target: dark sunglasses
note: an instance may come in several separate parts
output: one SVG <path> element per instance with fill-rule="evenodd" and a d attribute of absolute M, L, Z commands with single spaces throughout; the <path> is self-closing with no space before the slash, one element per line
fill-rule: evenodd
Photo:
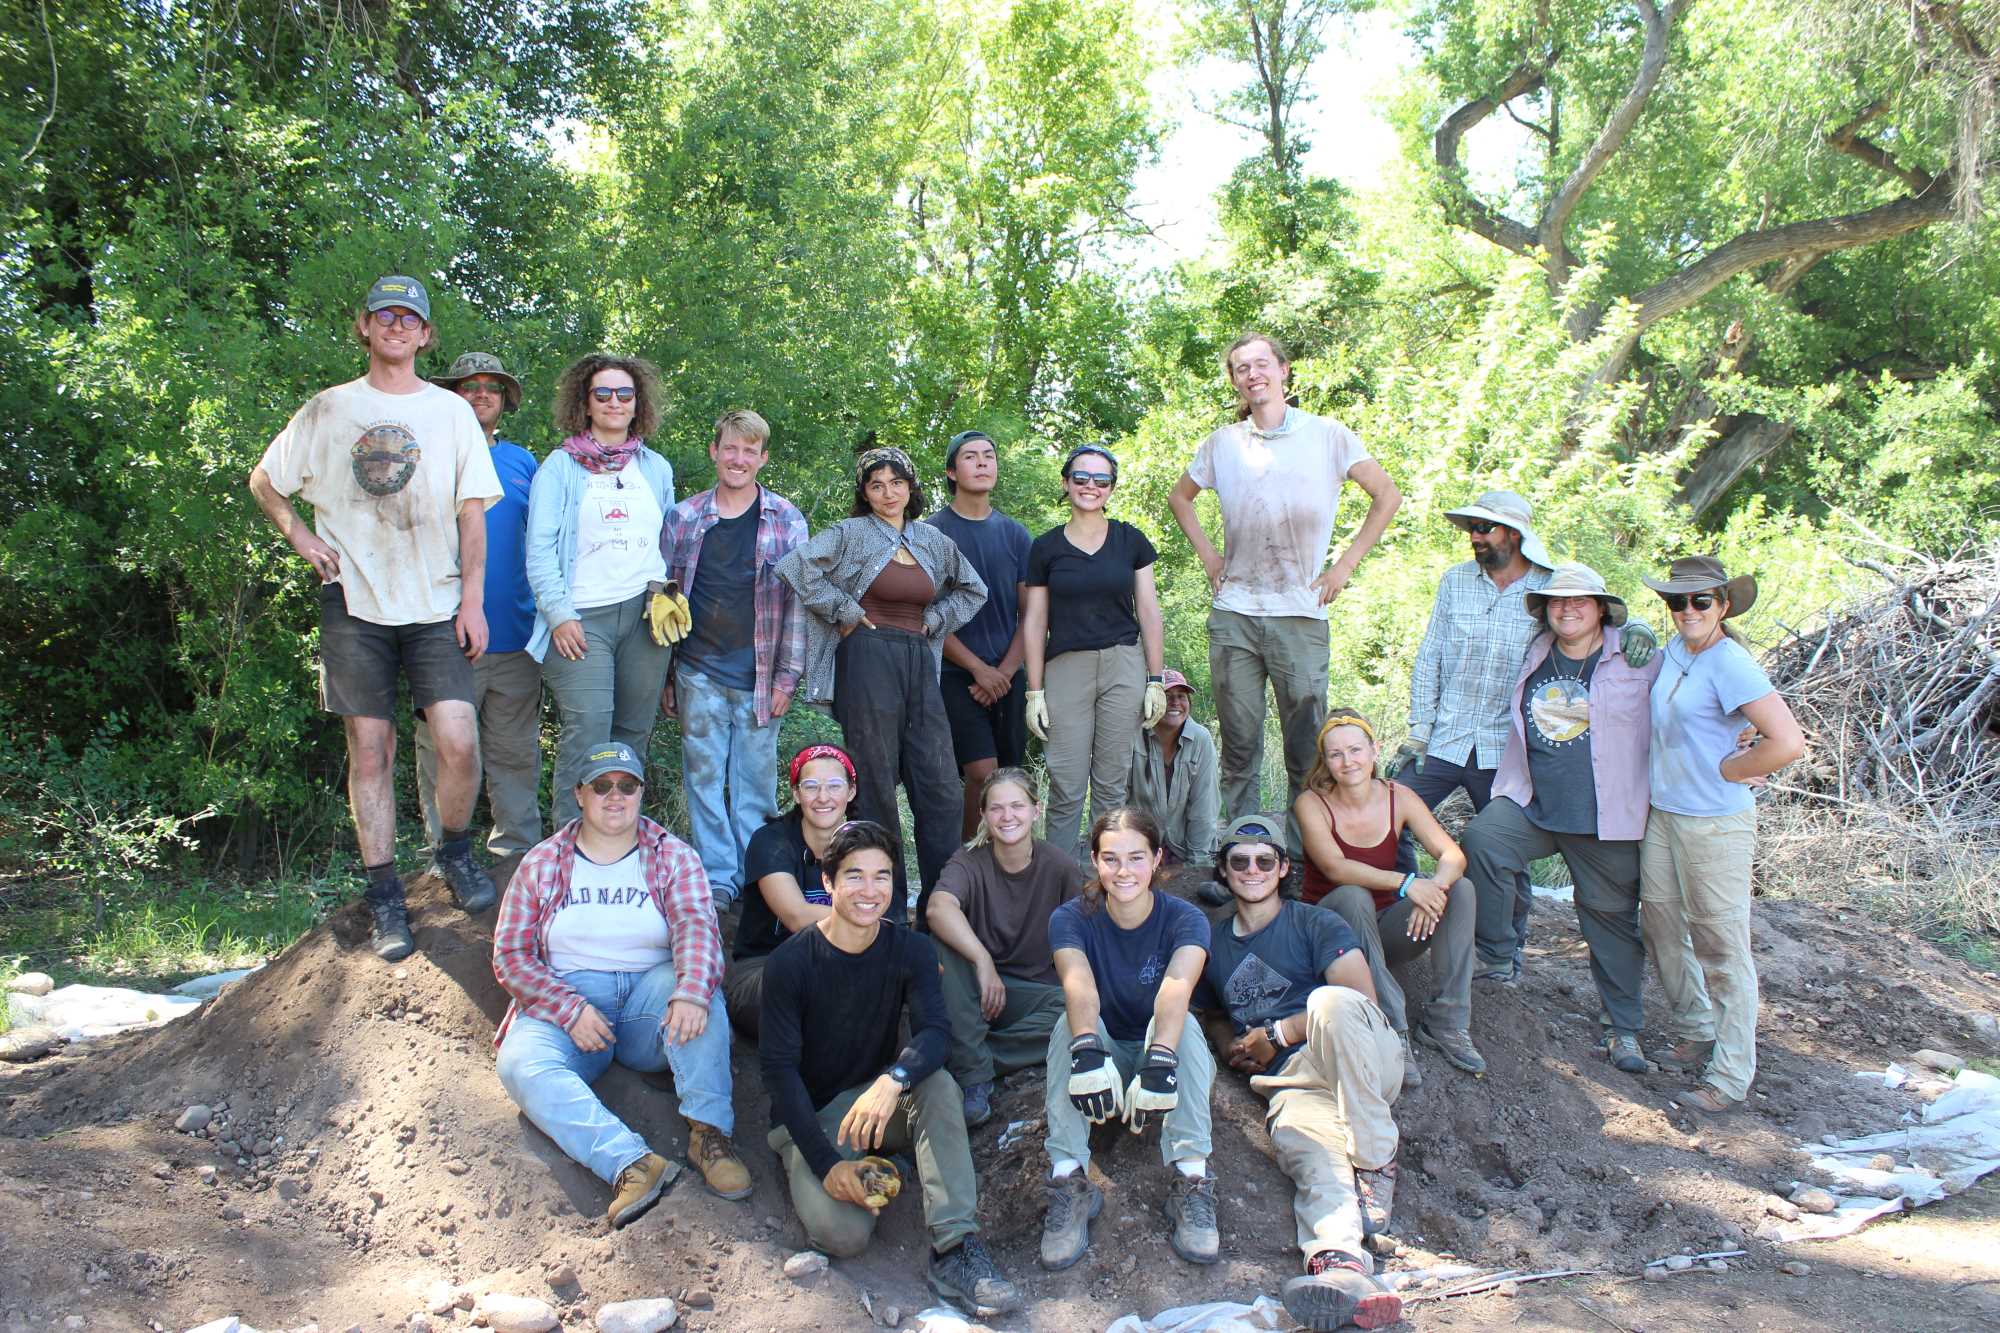
<path fill-rule="evenodd" d="M 1279 858 L 1275 853 L 1269 852 L 1249 853 L 1232 851 L 1227 858 L 1228 869 L 1241 872 L 1251 869 L 1253 865 L 1260 871 L 1269 872 L 1276 868 Z"/>
<path fill-rule="evenodd" d="M 613 387 L 605 386 L 595 386 L 590 389 L 591 396 L 600 403 L 609 403 L 614 397 L 620 402 L 631 402 L 635 398 L 636 388 L 632 386 Z"/>
<path fill-rule="evenodd" d="M 386 308 L 373 312 L 374 322 L 384 328 L 400 326 L 404 330 L 414 331 L 423 327 L 425 321 L 422 316 L 409 312 L 399 313 L 392 309 Z"/>
<path fill-rule="evenodd" d="M 628 777 L 614 779 L 610 777 L 600 777 L 589 784 L 590 790 L 600 797 L 606 797 L 614 790 L 626 796 L 634 795 L 642 789 L 643 784 L 636 779 Z"/>
<path fill-rule="evenodd" d="M 1099 487 L 1108 487 L 1112 485 L 1115 479 L 1113 474 L 1106 472 L 1093 472 L 1078 470 L 1073 470 L 1069 475 L 1070 482 L 1081 484 L 1087 484 Z"/>
<path fill-rule="evenodd" d="M 1504 527 L 1508 525 L 1487 521 L 1472 521 L 1467 523 L 1467 532 L 1478 535 L 1488 535 L 1498 528 Z"/>
<path fill-rule="evenodd" d="M 1710 592 L 1702 592 L 1691 594 L 1662 594 L 1662 598 L 1670 612 L 1680 612 L 1690 607 L 1697 611 L 1707 611 L 1716 605 L 1720 599 L 1717 594 Z"/>
<path fill-rule="evenodd" d="M 461 394 L 476 394 L 500 396 L 505 394 L 504 386 L 497 382 L 485 380 L 462 381 L 458 388 Z"/>

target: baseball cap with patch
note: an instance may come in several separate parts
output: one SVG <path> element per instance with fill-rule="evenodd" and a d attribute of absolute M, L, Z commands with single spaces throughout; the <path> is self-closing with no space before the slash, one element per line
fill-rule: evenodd
<path fill-rule="evenodd" d="M 1165 668 L 1162 674 L 1162 683 L 1166 691 L 1182 690 L 1192 694 L 1193 689 L 1183 674 L 1171 668 Z"/>
<path fill-rule="evenodd" d="M 618 773 L 628 774 L 644 782 L 645 776 L 644 762 L 632 747 L 621 742 L 610 742 L 589 751 L 584 758 L 583 766 L 576 781 L 580 786 L 607 774 Z"/>
<path fill-rule="evenodd" d="M 1218 860 L 1235 844 L 1250 842 L 1267 842 L 1290 858 L 1291 854 L 1286 819 L 1262 814 L 1252 814 L 1239 817 L 1230 823 L 1220 841 L 1217 852 Z"/>
<path fill-rule="evenodd" d="M 402 307 L 412 310 L 428 322 L 431 318 L 431 308 L 427 290 L 419 280 L 405 275 L 389 275 L 378 278 L 369 289 L 365 304 L 366 311 L 372 313 L 389 307 Z"/>

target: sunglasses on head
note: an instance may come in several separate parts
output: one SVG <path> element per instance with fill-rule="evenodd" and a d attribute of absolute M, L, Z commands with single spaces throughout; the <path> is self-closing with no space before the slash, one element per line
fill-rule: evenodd
<path fill-rule="evenodd" d="M 1714 607 L 1720 600 L 1719 596 L 1711 591 L 1689 594 L 1662 594 L 1663 600 L 1670 612 L 1680 612 L 1689 608 L 1699 611 L 1707 611 Z"/>
<path fill-rule="evenodd" d="M 389 307 L 373 312 L 374 322 L 384 328 L 399 327 L 405 330 L 413 331 L 421 328 L 425 322 L 423 316 L 410 312 L 399 313 Z"/>
<path fill-rule="evenodd" d="M 614 397 L 620 402 L 631 402 L 635 398 L 636 388 L 632 386 L 593 386 L 590 391 L 592 397 L 600 403 L 609 403 Z"/>
<path fill-rule="evenodd" d="M 1233 851 L 1228 855 L 1227 864 L 1229 869 L 1240 872 L 1249 870 L 1254 865 L 1257 870 L 1267 872 L 1275 870 L 1279 860 L 1278 854 L 1268 851 L 1253 853 Z"/>
<path fill-rule="evenodd" d="M 593 780 L 589 785 L 590 790 L 599 797 L 605 797 L 611 794 L 614 789 L 621 794 L 629 796 L 638 793 L 644 785 L 635 778 L 627 777 L 614 778 L 607 776 Z"/>
<path fill-rule="evenodd" d="M 1505 527 L 1506 525 L 1489 521 L 1468 521 L 1467 532 L 1478 535 L 1487 535 L 1499 528 Z"/>
<path fill-rule="evenodd" d="M 1112 473 L 1078 470 L 1074 470 L 1068 475 L 1072 483 L 1093 485 L 1099 487 L 1109 487 L 1115 479 Z"/>

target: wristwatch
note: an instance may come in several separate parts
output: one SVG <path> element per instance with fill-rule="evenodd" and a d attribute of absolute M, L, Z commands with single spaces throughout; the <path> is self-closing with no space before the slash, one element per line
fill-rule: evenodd
<path fill-rule="evenodd" d="M 1266 1030 L 1269 1041 L 1274 1048 L 1282 1050 L 1286 1043 L 1282 1036 L 1280 1024 L 1281 1020 L 1269 1020 L 1266 1026 Z"/>
<path fill-rule="evenodd" d="M 914 1081 L 912 1074 L 899 1062 L 892 1065 L 888 1071 L 888 1076 L 900 1086 L 903 1091 L 908 1092 L 913 1085 Z"/>

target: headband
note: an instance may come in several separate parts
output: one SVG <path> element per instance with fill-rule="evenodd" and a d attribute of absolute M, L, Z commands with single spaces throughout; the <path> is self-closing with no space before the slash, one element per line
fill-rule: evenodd
<path fill-rule="evenodd" d="M 850 783 L 857 781 L 857 773 L 852 758 L 840 747 L 826 742 L 807 746 L 798 751 L 789 766 L 789 781 L 793 786 L 799 782 L 801 772 L 805 765 L 816 760 L 829 759 L 838 761 L 845 771 Z"/>
<path fill-rule="evenodd" d="M 1365 718 L 1355 715 L 1329 716 L 1319 731 L 1316 745 L 1322 747 L 1326 736 L 1333 728 L 1343 725 L 1351 725 L 1363 730 L 1372 743 L 1380 744 L 1371 724 Z"/>
<path fill-rule="evenodd" d="M 864 483 L 871 472 L 886 464 L 896 468 L 907 479 L 914 480 L 916 473 L 909 456 L 901 449 L 890 445 L 870 449 L 862 455 L 857 465 L 857 482 Z"/>

